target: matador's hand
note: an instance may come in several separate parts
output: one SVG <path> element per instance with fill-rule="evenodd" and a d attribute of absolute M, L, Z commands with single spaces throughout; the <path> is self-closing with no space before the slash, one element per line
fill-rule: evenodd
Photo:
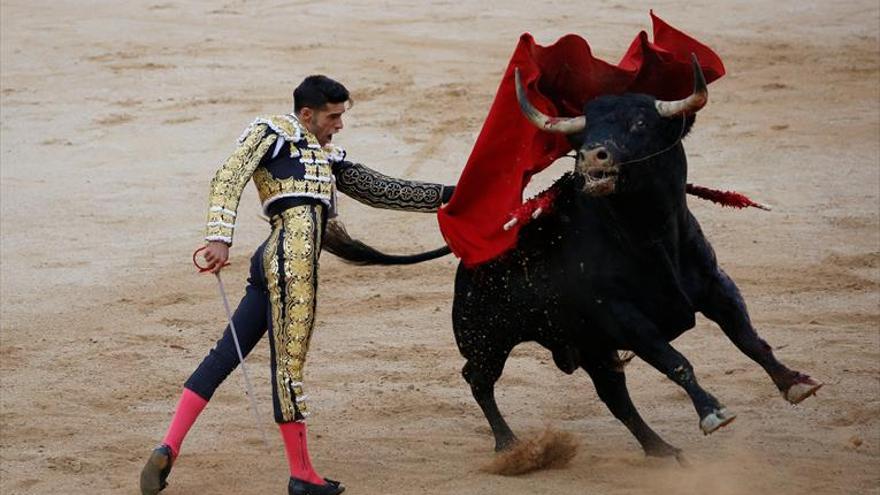
<path fill-rule="evenodd" d="M 441 203 L 445 204 L 449 202 L 451 199 L 455 189 L 455 185 L 445 185 L 442 187 L 441 198 Z"/>
<path fill-rule="evenodd" d="M 208 262 L 207 269 L 213 273 L 219 273 L 222 268 L 226 265 L 229 255 L 229 246 L 223 242 L 215 241 L 210 241 L 207 245 L 203 255 L 204 259 Z"/>

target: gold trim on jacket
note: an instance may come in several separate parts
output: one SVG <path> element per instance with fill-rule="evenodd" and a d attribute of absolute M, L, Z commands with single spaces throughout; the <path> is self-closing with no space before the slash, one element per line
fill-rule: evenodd
<path fill-rule="evenodd" d="M 220 241 L 231 245 L 234 232 L 234 224 L 237 210 L 243 189 L 269 148 L 277 139 L 278 135 L 271 133 L 267 134 L 268 125 L 264 124 L 250 125 L 248 132 L 240 138 L 239 145 L 217 172 L 211 183 L 209 198 L 209 206 L 205 240 L 210 241 Z"/>
<path fill-rule="evenodd" d="M 232 245 L 236 214 L 242 192 L 248 181 L 253 177 L 265 213 L 273 201 L 286 197 L 298 196 L 318 199 L 330 206 L 333 200 L 333 181 L 330 161 L 341 160 L 345 154 L 341 148 L 331 145 L 322 148 L 315 136 L 302 126 L 294 115 L 279 115 L 266 118 L 256 118 L 245 130 L 239 139 L 237 148 L 220 168 L 212 179 L 205 239 L 209 241 L 220 241 Z M 260 166 L 261 160 L 277 141 L 279 137 L 290 144 L 291 158 L 297 159 L 303 170 L 302 179 L 289 178 L 277 179 L 267 170 Z"/>
<path fill-rule="evenodd" d="M 343 161 L 335 166 L 336 185 L 340 191 L 362 203 L 375 207 L 405 211 L 424 212 L 435 212 L 441 207 L 443 186 L 440 184 L 400 179 L 387 176 L 358 163 Z"/>

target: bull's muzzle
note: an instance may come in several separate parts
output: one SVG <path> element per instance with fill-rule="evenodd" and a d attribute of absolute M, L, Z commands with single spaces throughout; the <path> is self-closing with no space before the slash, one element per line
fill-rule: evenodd
<path fill-rule="evenodd" d="M 585 178 L 584 192 L 594 196 L 604 196 L 612 193 L 616 189 L 619 169 L 612 155 L 606 147 L 601 146 L 587 149 L 582 148 L 577 154 L 576 171 Z"/>

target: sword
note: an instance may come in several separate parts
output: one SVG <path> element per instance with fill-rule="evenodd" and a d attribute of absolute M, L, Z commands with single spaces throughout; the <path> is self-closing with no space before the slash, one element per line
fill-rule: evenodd
<path fill-rule="evenodd" d="M 217 280 L 219 292 L 222 300 L 239 360 L 242 373 L 244 379 L 245 389 L 255 421 L 260 431 L 263 442 L 267 450 L 271 451 L 271 449 L 265 429 L 260 420 L 260 416 L 253 388 L 247 370 L 232 316 L 232 314 L 222 279 L 219 272 L 214 273 Z M 208 269 L 197 264 L 196 255 L 206 247 L 202 247 L 194 252 L 193 257 L 193 262 L 202 274 Z"/>

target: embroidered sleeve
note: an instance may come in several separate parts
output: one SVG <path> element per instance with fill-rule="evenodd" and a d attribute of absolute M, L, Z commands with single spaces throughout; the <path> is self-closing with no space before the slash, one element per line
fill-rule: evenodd
<path fill-rule="evenodd" d="M 275 142 L 278 136 L 273 132 L 267 133 L 268 126 L 264 124 L 252 125 L 240 139 L 236 149 L 219 169 L 211 183 L 209 198 L 209 206 L 205 240 L 210 241 L 220 241 L 231 245 L 232 241 L 236 214 L 242 191 L 266 152 Z"/>
<path fill-rule="evenodd" d="M 342 161 L 332 164 L 337 186 L 340 191 L 361 202 L 376 207 L 406 211 L 427 212 L 436 212 L 441 204 L 443 186 L 439 184 L 405 180 L 389 177 L 373 170 L 363 165 L 346 161 Z"/>

